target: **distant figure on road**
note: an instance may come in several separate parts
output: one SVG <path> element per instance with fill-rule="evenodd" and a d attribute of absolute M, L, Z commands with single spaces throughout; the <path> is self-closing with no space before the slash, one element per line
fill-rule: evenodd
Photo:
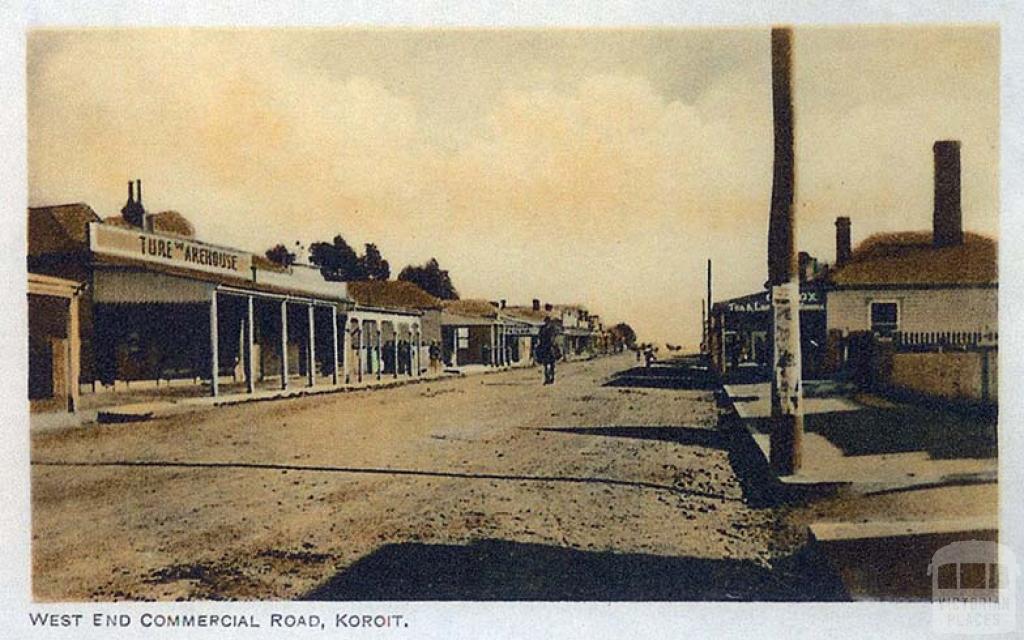
<path fill-rule="evenodd" d="M 429 357 L 431 374 L 436 375 L 440 365 L 440 361 L 442 356 L 440 347 L 436 341 L 431 341 L 429 348 Z"/>
<path fill-rule="evenodd" d="M 555 380 L 555 364 L 561 356 L 561 351 L 557 345 L 558 327 L 550 317 L 546 317 L 543 325 L 539 331 L 535 357 L 537 362 L 543 365 L 544 371 L 544 385 L 553 384 Z"/>
<path fill-rule="evenodd" d="M 646 345 L 643 354 L 644 356 L 645 366 L 649 368 L 655 360 L 655 356 L 654 347 L 651 345 Z"/>

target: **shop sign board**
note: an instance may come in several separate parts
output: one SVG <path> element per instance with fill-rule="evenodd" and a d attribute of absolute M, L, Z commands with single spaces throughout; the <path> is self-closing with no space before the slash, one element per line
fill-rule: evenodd
<path fill-rule="evenodd" d="M 731 313 L 758 313 L 771 311 L 772 307 L 769 292 L 765 292 L 732 300 L 727 303 L 727 310 Z M 800 290 L 799 299 L 800 311 L 821 311 L 825 309 L 823 293 L 818 289 Z"/>
<path fill-rule="evenodd" d="M 252 255 L 242 251 L 215 246 L 188 239 L 158 235 L 138 229 L 128 229 L 100 223 L 90 223 L 89 228 L 90 251 L 100 256 L 109 256 L 174 267 L 181 269 L 248 279 L 252 277 Z"/>
<path fill-rule="evenodd" d="M 509 336 L 535 336 L 539 335 L 539 327 L 535 327 L 528 325 L 505 325 L 505 334 Z"/>

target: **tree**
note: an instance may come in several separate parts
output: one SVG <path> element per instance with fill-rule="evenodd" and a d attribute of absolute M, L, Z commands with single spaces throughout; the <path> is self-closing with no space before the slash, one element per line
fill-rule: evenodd
<path fill-rule="evenodd" d="M 376 245 L 372 243 L 366 243 L 364 255 L 358 259 L 363 276 L 368 280 L 388 280 L 390 277 L 390 267 L 388 261 L 384 259 Z"/>
<path fill-rule="evenodd" d="M 409 265 L 402 269 L 398 277 L 400 281 L 412 282 L 428 293 L 438 298 L 449 300 L 459 300 L 459 295 L 451 281 L 448 271 L 441 269 L 439 263 L 434 257 L 421 266 Z"/>
<path fill-rule="evenodd" d="M 615 325 L 610 328 L 609 331 L 611 333 L 624 343 L 628 348 L 634 348 L 636 344 L 636 334 L 630 325 L 623 322 Z"/>
<path fill-rule="evenodd" d="M 296 256 L 295 253 L 289 251 L 285 245 L 281 244 L 278 244 L 265 252 L 266 258 L 272 262 L 285 267 L 292 265 L 295 261 Z"/>
<path fill-rule="evenodd" d="M 367 279 L 362 267 L 361 260 L 340 234 L 336 235 L 331 243 L 321 242 L 315 242 L 310 245 L 310 262 L 319 267 L 325 279 L 332 281 L 355 281 Z"/>

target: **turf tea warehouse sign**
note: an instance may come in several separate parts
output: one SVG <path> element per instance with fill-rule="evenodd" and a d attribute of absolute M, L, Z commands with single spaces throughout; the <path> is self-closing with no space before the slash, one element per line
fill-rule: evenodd
<path fill-rule="evenodd" d="M 130 259 L 138 261 L 166 265 L 189 270 L 247 278 L 251 276 L 252 256 L 247 253 L 206 244 L 186 239 L 163 236 L 134 229 L 126 229 L 105 224 L 91 223 L 90 228 L 90 248 L 94 254 Z"/>

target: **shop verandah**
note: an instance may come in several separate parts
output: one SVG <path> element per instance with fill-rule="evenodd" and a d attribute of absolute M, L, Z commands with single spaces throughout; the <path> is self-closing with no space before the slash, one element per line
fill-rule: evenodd
<path fill-rule="evenodd" d="M 409 311 L 346 309 L 345 303 L 221 286 L 206 287 L 206 301 L 147 302 L 108 301 L 100 294 L 92 308 L 92 333 L 83 374 L 83 408 L 94 408 L 132 402 L 296 389 L 310 389 L 422 376 L 422 352 L 419 316 Z"/>
<path fill-rule="evenodd" d="M 444 313 L 442 317 L 442 334 L 441 357 L 446 367 L 456 369 L 474 365 L 496 368 L 524 365 L 532 359 L 532 336 L 536 331 L 527 324 L 510 320 L 479 318 Z"/>
<path fill-rule="evenodd" d="M 396 379 L 400 376 L 421 377 L 426 372 L 420 312 L 389 310 L 358 306 L 346 314 L 343 352 L 345 356 L 343 362 L 345 383 L 360 383 L 369 380 Z"/>

